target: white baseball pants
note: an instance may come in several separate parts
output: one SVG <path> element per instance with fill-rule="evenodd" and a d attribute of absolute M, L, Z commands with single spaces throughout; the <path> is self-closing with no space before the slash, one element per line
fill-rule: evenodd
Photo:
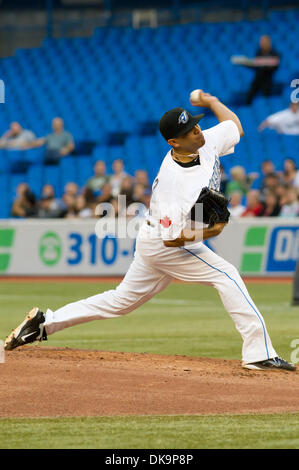
<path fill-rule="evenodd" d="M 117 288 L 67 305 L 53 312 L 49 308 L 46 312 L 46 331 L 48 335 L 68 327 L 95 320 L 119 317 L 132 311 L 166 288 L 173 278 L 185 281 L 197 282 L 213 286 L 218 290 L 224 306 L 230 315 L 243 339 L 242 358 L 243 362 L 248 363 L 254 362 L 277 356 L 267 331 L 263 317 L 252 300 L 236 268 L 201 243 L 195 244 L 182 248 L 166 248 L 159 239 L 149 239 L 138 236 L 137 240 L 135 257 L 126 275 Z M 200 299 L 198 300 L 198 308 L 200 314 Z"/>

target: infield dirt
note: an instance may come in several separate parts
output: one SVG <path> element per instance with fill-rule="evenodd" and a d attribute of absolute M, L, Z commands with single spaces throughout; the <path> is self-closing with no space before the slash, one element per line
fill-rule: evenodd
<path fill-rule="evenodd" d="M 239 361 L 179 356 L 157 355 L 41 347 L 25 347 L 6 353 L 6 362 L 0 365 L 0 417 L 98 416 L 131 415 L 236 414 L 249 413 L 278 413 L 299 411 L 299 373 L 277 371 L 255 372 L 242 369 Z"/>

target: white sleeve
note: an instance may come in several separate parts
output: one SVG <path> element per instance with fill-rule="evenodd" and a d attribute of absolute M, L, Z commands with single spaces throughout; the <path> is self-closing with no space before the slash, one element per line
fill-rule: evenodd
<path fill-rule="evenodd" d="M 283 123 L 284 123 L 287 116 L 287 115 L 285 112 L 285 110 L 283 110 L 268 116 L 266 120 L 269 127 L 271 127 L 275 129 L 279 129 Z"/>
<path fill-rule="evenodd" d="M 207 137 L 211 145 L 215 147 L 216 145 L 217 155 L 221 156 L 229 154 L 234 153 L 234 149 L 235 145 L 239 143 L 240 139 L 240 135 L 239 130 L 236 124 L 231 120 L 226 120 L 211 128 L 203 132 L 205 137 Z"/>
<path fill-rule="evenodd" d="M 36 138 L 35 134 L 31 131 L 28 131 L 28 132 L 26 136 L 26 140 L 31 141 L 35 140 Z"/>

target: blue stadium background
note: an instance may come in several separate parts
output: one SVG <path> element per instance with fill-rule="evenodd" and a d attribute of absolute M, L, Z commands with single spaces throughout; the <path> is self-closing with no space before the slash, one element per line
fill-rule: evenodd
<path fill-rule="evenodd" d="M 271 11 L 267 20 L 212 23 L 199 23 L 152 28 L 112 27 L 96 28 L 91 38 L 45 39 L 41 48 L 18 49 L 13 57 L 0 59 L 0 77 L 5 83 L 6 103 L 1 105 L 0 122 L 0 134 L 16 119 L 25 128 L 32 129 L 39 138 L 51 132 L 51 121 L 54 116 L 61 116 L 65 121 L 65 127 L 74 135 L 77 154 L 63 158 L 58 166 L 43 166 L 44 148 L 24 151 L 0 151 L 0 180 L 1 194 L 0 217 L 8 217 L 17 185 L 25 180 L 39 197 L 43 183 L 54 184 L 57 196 L 61 196 L 65 182 L 74 181 L 82 187 L 93 171 L 94 161 L 104 159 L 110 173 L 112 161 L 117 158 L 124 159 L 126 171 L 133 174 L 136 168 L 146 169 L 152 181 L 168 147 L 159 134 L 157 126 L 160 117 L 166 110 L 181 105 L 194 113 L 199 111 L 188 103 L 189 92 L 198 87 L 216 95 L 238 113 L 245 130 L 245 135 L 234 156 L 227 156 L 222 161 L 227 172 L 234 164 L 241 164 L 249 171 L 258 171 L 262 160 L 269 158 L 274 159 L 277 169 L 281 169 L 283 160 L 288 157 L 298 160 L 299 138 L 279 135 L 272 131 L 257 132 L 257 126 L 267 115 L 288 107 L 291 91 L 290 84 L 292 79 L 299 78 L 298 10 Z M 274 81 L 281 84 L 282 93 L 268 98 L 258 96 L 250 106 L 240 104 L 238 97 L 248 89 L 253 76 L 252 70 L 230 64 L 230 57 L 235 54 L 254 56 L 261 34 L 271 34 L 274 48 L 282 55 L 281 64 Z M 203 128 L 216 124 L 215 118 L 208 113 L 202 123 Z"/>

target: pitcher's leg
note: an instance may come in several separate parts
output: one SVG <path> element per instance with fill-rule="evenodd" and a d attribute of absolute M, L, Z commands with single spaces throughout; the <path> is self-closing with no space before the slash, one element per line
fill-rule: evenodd
<path fill-rule="evenodd" d="M 251 298 L 244 283 L 241 278 L 236 268 L 216 254 L 206 246 L 200 244 L 198 248 L 194 247 L 190 248 L 186 247 L 173 253 L 167 260 L 167 270 L 171 276 L 185 281 L 198 282 L 210 285 L 216 288 L 219 293 L 225 308 L 231 316 L 237 329 L 240 333 L 243 339 L 242 359 L 246 363 L 256 362 L 277 356 L 268 334 L 263 317 Z M 163 261 L 158 265 L 159 269 L 163 269 Z"/>
<path fill-rule="evenodd" d="M 107 291 L 79 301 L 72 303 L 60 308 L 54 312 L 49 309 L 46 312 L 46 320 L 45 324 L 47 335 L 52 334 L 58 331 L 78 324 L 100 319 L 105 319 L 118 317 L 128 313 L 135 309 L 144 303 L 166 287 L 170 282 L 172 278 L 168 275 L 161 272 L 152 267 L 146 265 L 137 254 L 134 259 L 125 277 L 116 289 Z"/>
<path fill-rule="evenodd" d="M 242 358 L 245 363 L 255 362 L 278 356 L 272 345 L 272 344 L 266 328 L 265 322 L 261 314 L 251 298 L 245 285 L 237 269 L 232 265 L 217 255 L 205 246 L 200 254 L 192 254 L 193 257 L 197 257 L 198 261 L 205 265 L 205 269 L 209 271 L 213 278 L 211 283 L 218 291 L 224 306 L 232 318 L 243 339 Z"/>

